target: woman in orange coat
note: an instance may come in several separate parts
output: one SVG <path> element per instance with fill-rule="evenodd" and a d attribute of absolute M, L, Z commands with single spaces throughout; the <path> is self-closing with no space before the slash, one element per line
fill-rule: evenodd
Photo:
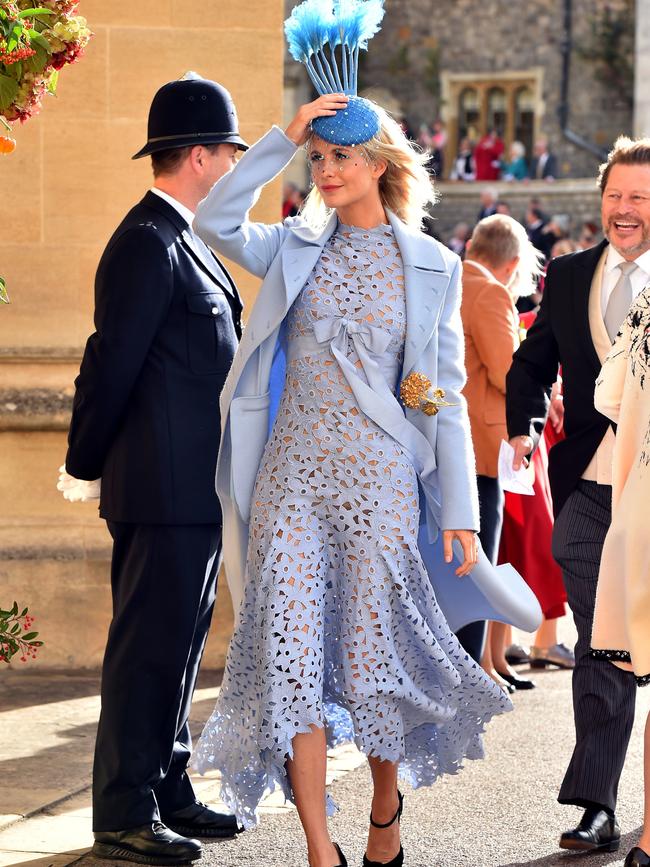
<path fill-rule="evenodd" d="M 473 232 L 463 266 L 463 296 L 461 310 L 465 343 L 465 361 L 468 379 L 463 393 L 467 401 L 476 462 L 481 527 L 480 540 L 486 555 L 496 564 L 503 517 L 503 492 L 498 481 L 498 457 L 501 441 L 507 438 L 505 408 L 505 381 L 512 357 L 519 344 L 519 323 L 514 301 L 517 296 L 531 292 L 534 278 L 540 273 L 539 254 L 530 242 L 523 227 L 510 216 L 495 214 L 479 222 Z M 489 624 L 487 643 L 485 622 L 471 623 L 458 632 L 459 639 L 467 650 L 504 689 L 511 692 L 515 685 L 529 689 L 533 682 L 520 680 L 508 666 L 504 654 L 506 626 L 502 624 Z"/>

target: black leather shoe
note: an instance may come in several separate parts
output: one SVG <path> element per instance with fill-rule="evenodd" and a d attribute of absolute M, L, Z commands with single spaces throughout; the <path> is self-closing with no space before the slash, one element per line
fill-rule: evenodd
<path fill-rule="evenodd" d="M 348 863 L 345 856 L 337 843 L 332 844 L 335 846 L 339 860 L 339 864 L 335 867 L 348 867 Z"/>
<path fill-rule="evenodd" d="M 239 827 L 235 816 L 216 812 L 203 803 L 196 801 L 187 807 L 161 817 L 165 824 L 179 834 L 203 838 L 232 838 L 243 829 Z"/>
<path fill-rule="evenodd" d="M 499 676 L 512 686 L 517 690 L 529 690 L 536 687 L 536 683 L 532 680 L 520 678 L 516 675 L 512 675 L 507 672 L 498 672 Z"/>
<path fill-rule="evenodd" d="M 164 865 L 182 865 L 198 860 L 201 856 L 201 845 L 197 840 L 185 838 L 167 828 L 162 822 L 154 821 L 153 823 L 122 831 L 94 832 L 95 841 L 91 851 L 94 856 L 101 859 L 134 861 L 141 864 Z"/>
<path fill-rule="evenodd" d="M 650 867 L 650 856 L 645 851 L 638 847 L 634 847 L 628 854 L 625 860 L 624 867 Z"/>
<path fill-rule="evenodd" d="M 620 844 L 620 829 L 615 817 L 611 816 L 603 809 L 589 808 L 585 812 L 581 821 L 575 829 L 562 834 L 560 841 L 560 848 L 574 850 L 613 852 L 618 851 Z"/>

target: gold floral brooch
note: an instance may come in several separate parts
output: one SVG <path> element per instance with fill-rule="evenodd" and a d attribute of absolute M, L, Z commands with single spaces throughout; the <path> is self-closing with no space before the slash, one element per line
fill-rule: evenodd
<path fill-rule="evenodd" d="M 400 388 L 400 396 L 404 405 L 411 409 L 420 410 L 430 416 L 436 415 L 441 407 L 458 405 L 445 400 L 445 391 L 440 388 L 435 388 L 431 395 L 427 394 L 432 387 L 431 380 L 422 373 L 412 372 L 402 381 Z"/>

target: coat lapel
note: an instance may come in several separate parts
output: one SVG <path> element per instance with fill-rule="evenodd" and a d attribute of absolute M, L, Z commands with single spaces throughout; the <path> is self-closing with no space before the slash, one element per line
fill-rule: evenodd
<path fill-rule="evenodd" d="M 451 276 L 441 256 L 429 237 L 418 231 L 406 226 L 399 218 L 389 212 L 388 214 L 403 261 L 405 280 L 407 327 L 402 376 L 406 376 L 413 370 L 437 326 L 445 293 Z"/>
<path fill-rule="evenodd" d="M 221 266 L 207 246 L 204 251 L 193 236 L 191 229 L 184 217 L 167 201 L 149 190 L 143 198 L 141 203 L 159 213 L 172 223 L 178 231 L 184 246 L 203 270 L 222 288 L 239 300 L 237 291 L 225 268 Z"/>
<path fill-rule="evenodd" d="M 198 264 L 226 291 L 232 295 L 236 295 L 231 282 L 225 270 L 216 259 L 209 248 L 199 243 L 189 228 L 183 231 L 182 236 L 183 243 Z"/>
<path fill-rule="evenodd" d="M 575 323 L 578 338 L 596 373 L 600 371 L 601 365 L 591 332 L 589 312 L 589 303 L 592 281 L 601 256 L 608 242 L 604 241 L 594 248 L 586 251 L 582 254 L 576 254 L 575 265 L 575 289 L 573 293 Z"/>
<path fill-rule="evenodd" d="M 288 311 L 306 282 L 317 262 L 325 245 L 336 229 L 338 222 L 337 216 L 334 212 L 328 220 L 322 231 L 317 233 L 305 226 L 298 226 L 292 229 L 288 240 L 282 250 L 282 269 L 285 293 L 284 304 L 285 308 L 283 316 Z"/>
<path fill-rule="evenodd" d="M 284 320 L 291 306 L 297 297 L 318 260 L 325 244 L 337 227 L 337 216 L 333 214 L 321 232 L 315 232 L 307 226 L 292 227 L 281 248 L 279 255 L 280 261 L 277 265 L 275 260 L 265 278 L 247 324 L 243 337 L 224 390 L 228 401 L 239 377 L 249 360 L 269 336 L 275 332 Z"/>

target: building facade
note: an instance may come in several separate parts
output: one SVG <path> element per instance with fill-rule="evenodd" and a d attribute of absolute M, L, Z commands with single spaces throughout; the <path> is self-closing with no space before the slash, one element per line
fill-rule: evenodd
<path fill-rule="evenodd" d="M 2 504 L 0 531 L 0 608 L 16 601 L 29 606 L 45 644 L 35 665 L 50 667 L 95 667 L 100 664 L 110 615 L 110 538 L 94 504 L 67 504 L 55 487 L 58 467 L 64 461 L 73 383 L 92 323 L 94 271 L 106 242 L 126 212 L 152 184 L 149 160 L 130 160 L 146 139 L 146 117 L 153 94 L 163 84 L 191 70 L 224 83 L 236 100 L 243 137 L 252 142 L 282 117 L 282 0 L 206 0 L 200 4 L 182 0 L 110 0 L 81 0 L 79 13 L 85 15 L 95 35 L 83 60 L 62 72 L 57 99 L 47 99 L 42 113 L 14 132 L 19 146 L 13 155 L 0 157 L 3 221 L 0 236 L 0 271 L 7 281 L 11 305 L 0 305 L 0 493 Z M 206 658 L 208 666 L 219 667 L 231 627 L 228 594 L 223 586 Z M 276 220 L 280 212 L 280 189 L 276 184 L 263 195 L 256 212 L 261 219 Z M 235 268 L 233 273 L 249 304 L 259 284 Z"/>
<path fill-rule="evenodd" d="M 561 176 L 570 178 L 591 177 L 601 156 L 620 132 L 633 132 L 635 0 L 537 0 L 519 3 L 497 0 L 385 0 L 386 13 L 381 31 L 369 44 L 369 52 L 361 54 L 360 86 L 404 118 L 415 136 L 420 126 L 442 120 L 446 126 L 445 177 L 463 135 L 477 141 L 491 126 L 498 129 L 507 146 L 514 140 L 521 140 L 530 156 L 535 138 L 546 135 L 558 157 Z M 309 94 L 308 82 L 297 65 L 286 56 L 286 80 L 289 94 L 293 90 L 299 99 Z M 296 3 L 289 0 L 285 4 L 287 14 Z"/>

